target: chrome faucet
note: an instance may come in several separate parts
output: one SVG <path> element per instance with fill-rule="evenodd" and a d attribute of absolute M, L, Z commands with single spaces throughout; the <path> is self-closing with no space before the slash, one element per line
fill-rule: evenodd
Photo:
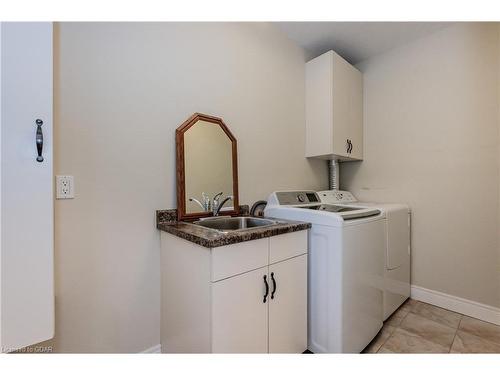
<path fill-rule="evenodd" d="M 203 197 L 202 201 L 199 200 L 193 197 L 189 197 L 189 201 L 197 203 L 203 210 L 204 212 L 208 212 L 212 211 L 214 216 L 218 216 L 220 211 L 223 206 L 228 200 L 233 199 L 233 196 L 229 196 L 220 202 L 220 199 L 223 194 L 223 191 L 217 194 L 211 199 L 206 193 L 202 192 L 202 197 Z"/>
<path fill-rule="evenodd" d="M 207 212 L 211 211 L 212 207 L 212 203 L 210 197 L 206 194 L 203 192 L 202 191 L 203 202 L 195 198 L 191 197 L 190 196 L 189 201 L 197 203 L 203 210 L 203 211 Z"/>
<path fill-rule="evenodd" d="M 226 202 L 230 200 L 233 200 L 233 196 L 228 196 L 225 198 L 219 203 L 218 200 L 214 200 L 213 209 L 213 216 L 218 216 L 220 211 Z"/>
<path fill-rule="evenodd" d="M 222 196 L 223 192 L 221 192 L 217 194 L 213 197 L 211 204 L 212 210 L 215 210 L 217 207 L 219 203 L 219 198 Z"/>

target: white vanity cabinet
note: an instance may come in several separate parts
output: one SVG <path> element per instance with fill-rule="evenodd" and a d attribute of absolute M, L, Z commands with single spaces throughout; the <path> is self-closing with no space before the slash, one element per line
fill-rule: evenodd
<path fill-rule="evenodd" d="M 333 51 L 329 51 L 306 63 L 306 157 L 318 157 L 326 159 L 337 159 L 346 161 L 363 159 L 363 84 L 362 73 Z"/>
<path fill-rule="evenodd" d="M 191 353 L 195 352 L 220 353 L 300 353 L 307 349 L 307 231 L 305 230 L 209 249 L 167 233 L 161 232 L 161 263 L 162 285 L 161 339 L 162 353 Z"/>

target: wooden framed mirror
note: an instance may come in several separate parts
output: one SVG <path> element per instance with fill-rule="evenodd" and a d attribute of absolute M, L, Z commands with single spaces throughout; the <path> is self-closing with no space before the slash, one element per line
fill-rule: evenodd
<path fill-rule="evenodd" d="M 239 214 L 238 178 L 237 169 L 237 141 L 221 118 L 199 113 L 195 113 L 180 126 L 176 130 L 177 201 L 178 220 L 191 220 L 214 215 L 214 210 L 220 210 L 218 215 L 229 215 L 233 216 Z"/>

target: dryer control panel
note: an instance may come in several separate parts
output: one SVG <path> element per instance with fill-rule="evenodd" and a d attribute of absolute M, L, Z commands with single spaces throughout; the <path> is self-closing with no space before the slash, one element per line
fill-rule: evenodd
<path fill-rule="evenodd" d="M 321 191 L 317 193 L 320 197 L 321 203 L 328 204 L 345 204 L 350 203 L 357 202 L 356 198 L 349 191 L 333 190 L 327 190 L 325 191 Z"/>

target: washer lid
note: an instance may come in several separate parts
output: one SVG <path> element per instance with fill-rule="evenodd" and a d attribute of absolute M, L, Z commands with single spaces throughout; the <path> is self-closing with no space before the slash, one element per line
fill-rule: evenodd
<path fill-rule="evenodd" d="M 309 205 L 300 207 L 298 208 L 320 211 L 324 211 L 334 213 L 340 215 L 344 220 L 348 220 L 362 218 L 378 215 L 382 212 L 376 208 L 372 209 L 369 209 L 361 207 L 345 206 L 334 205 L 328 204 L 322 204 L 318 205 Z"/>

